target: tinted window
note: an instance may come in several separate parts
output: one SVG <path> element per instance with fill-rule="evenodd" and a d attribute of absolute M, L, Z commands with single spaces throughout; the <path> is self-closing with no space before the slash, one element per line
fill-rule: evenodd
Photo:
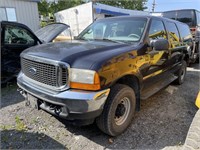
<path fill-rule="evenodd" d="M 152 20 L 149 32 L 149 38 L 152 39 L 166 39 L 167 37 L 163 22 L 159 20 Z"/>
<path fill-rule="evenodd" d="M 195 26 L 195 22 L 193 21 L 195 21 L 195 17 L 194 12 L 193 10 L 180 10 L 182 11 L 177 11 L 177 19 L 178 21 L 188 24 L 191 28 L 191 26 Z"/>
<path fill-rule="evenodd" d="M 166 26 L 168 33 L 170 42 L 172 45 L 172 47 L 176 47 L 177 44 L 179 44 L 179 40 L 180 42 L 179 37 L 179 33 L 175 23 L 171 22 L 166 22 Z"/>
<path fill-rule="evenodd" d="M 172 19 L 174 19 L 175 21 L 176 17 L 176 11 L 171 11 L 169 12 L 163 12 L 162 16 L 163 14 L 163 18 L 164 17 Z"/>
<path fill-rule="evenodd" d="M 85 29 L 78 37 L 78 39 L 85 40 L 102 40 L 111 41 L 130 42 L 138 42 L 141 38 L 147 21 L 146 18 L 140 18 L 128 19 L 122 18 L 124 19 L 117 19 L 113 18 L 111 19 L 107 19 L 99 20 L 95 22 L 90 26 Z"/>
<path fill-rule="evenodd" d="M 200 12 L 196 11 L 197 24 L 199 27 L 200 25 Z"/>
<path fill-rule="evenodd" d="M 190 30 L 188 26 L 184 24 L 178 24 L 178 26 L 180 33 L 180 37 L 183 42 L 192 42 L 192 36 Z"/>
<path fill-rule="evenodd" d="M 190 27 L 195 26 L 195 17 L 194 12 L 196 11 L 192 10 L 177 10 L 175 11 L 163 12 L 162 16 L 163 14 L 163 18 L 164 17 L 180 21 L 181 22 L 188 24 Z"/>
<path fill-rule="evenodd" d="M 14 26 L 11 26 L 9 25 L 5 27 L 5 33 L 4 40 L 4 44 L 8 44 L 23 45 L 34 45 L 35 42 L 33 36 L 32 38 L 32 34 L 28 31 L 26 29 Z"/>

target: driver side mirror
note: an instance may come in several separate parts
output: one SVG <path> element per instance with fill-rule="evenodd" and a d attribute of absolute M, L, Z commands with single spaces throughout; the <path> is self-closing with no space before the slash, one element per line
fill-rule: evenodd
<path fill-rule="evenodd" d="M 168 40 L 164 39 L 154 39 L 156 40 L 151 40 L 150 45 L 153 49 L 157 51 L 168 50 L 169 48 L 169 44 Z"/>

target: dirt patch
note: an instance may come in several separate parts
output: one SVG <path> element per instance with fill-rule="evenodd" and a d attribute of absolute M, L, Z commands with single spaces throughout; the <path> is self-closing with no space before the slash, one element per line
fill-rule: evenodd
<path fill-rule="evenodd" d="M 1 145 L 2 149 L 10 148 L 31 149 L 88 149 L 103 149 L 107 148 L 116 149 L 160 149 L 169 146 L 178 146 L 184 144 L 188 129 L 197 110 L 195 103 L 194 104 L 199 88 L 199 77 L 200 71 L 197 64 L 195 64 L 188 68 L 186 79 L 183 85 L 178 86 L 176 85 L 170 85 L 153 96 L 146 100 L 142 101 L 141 106 L 141 111 L 137 112 L 129 128 L 121 135 L 115 138 L 110 137 L 102 133 L 94 124 L 89 126 L 82 127 L 78 127 L 71 125 L 67 122 L 65 120 L 57 119 L 49 114 L 41 110 L 38 111 L 30 108 L 25 107 L 24 98 L 16 91 L 17 87 L 15 84 L 2 89 L 2 94 L 0 115 Z"/>

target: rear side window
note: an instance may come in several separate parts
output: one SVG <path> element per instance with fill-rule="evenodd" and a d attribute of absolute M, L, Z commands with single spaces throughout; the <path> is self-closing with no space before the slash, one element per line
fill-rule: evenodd
<path fill-rule="evenodd" d="M 167 39 L 167 35 L 165 30 L 163 22 L 159 20 L 152 20 L 149 32 L 149 38 L 152 39 Z"/>
<path fill-rule="evenodd" d="M 178 10 L 174 11 L 164 12 L 162 13 L 163 17 L 164 17 L 180 21 L 181 22 L 188 24 L 191 28 L 192 27 L 196 26 L 195 19 L 195 11 L 193 10 Z"/>
<path fill-rule="evenodd" d="M 192 35 L 188 26 L 184 24 L 178 24 L 177 23 L 180 34 L 181 41 L 186 42 L 192 42 Z"/>
<path fill-rule="evenodd" d="M 168 32 L 169 38 L 171 42 L 179 42 L 179 33 L 175 23 L 171 22 L 166 22 L 166 27 Z"/>
<path fill-rule="evenodd" d="M 191 26 L 195 26 L 195 15 L 193 10 L 180 10 L 182 11 L 177 11 L 177 19 L 175 19 L 179 21 L 187 24 L 191 27 Z"/>
<path fill-rule="evenodd" d="M 200 25 L 200 12 L 196 11 L 197 24 L 199 27 Z"/>

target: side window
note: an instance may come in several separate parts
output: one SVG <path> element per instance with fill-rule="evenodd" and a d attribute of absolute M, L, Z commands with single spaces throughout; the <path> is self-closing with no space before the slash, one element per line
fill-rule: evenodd
<path fill-rule="evenodd" d="M 165 30 L 163 22 L 159 20 L 152 20 L 149 32 L 149 38 L 152 39 L 167 39 L 167 35 Z"/>
<path fill-rule="evenodd" d="M 34 45 L 35 43 L 35 41 L 32 34 L 27 30 L 23 28 L 10 25 L 6 25 L 8 26 L 5 26 L 4 44 L 5 44 L 9 45 L 7 44 L 23 45 Z"/>
<path fill-rule="evenodd" d="M 167 30 L 168 32 L 169 38 L 171 43 L 175 43 L 179 42 L 179 33 L 175 23 L 171 22 L 167 22 L 166 25 Z"/>
<path fill-rule="evenodd" d="M 200 25 L 200 12 L 196 11 L 197 24 L 199 27 Z"/>
<path fill-rule="evenodd" d="M 189 26 L 188 26 L 184 24 L 178 24 L 178 29 L 179 27 L 181 41 L 185 43 L 192 42 L 192 34 L 191 34 Z"/>

